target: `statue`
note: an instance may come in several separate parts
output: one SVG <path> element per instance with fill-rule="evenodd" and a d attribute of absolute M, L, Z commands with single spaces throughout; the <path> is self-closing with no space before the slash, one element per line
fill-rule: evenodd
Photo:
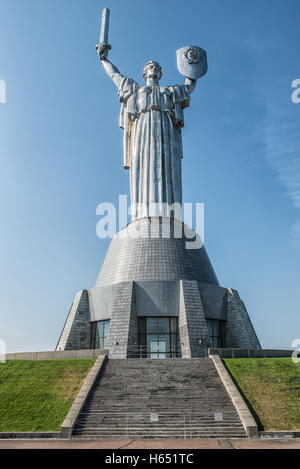
<path fill-rule="evenodd" d="M 118 89 L 118 97 L 121 103 L 120 119 L 119 124 L 124 132 L 124 168 L 130 170 L 131 215 L 133 219 L 151 216 L 173 216 L 171 209 L 176 204 L 182 205 L 181 160 L 183 156 L 181 130 L 184 125 L 184 119 L 183 110 L 190 104 L 190 95 L 194 90 L 199 72 L 192 78 L 187 77 L 184 85 L 179 85 L 163 87 L 158 84 L 162 74 L 162 69 L 158 62 L 152 60 L 146 64 L 143 71 L 143 76 L 146 81 L 146 86 L 141 86 L 130 77 L 124 77 L 115 66 L 108 59 L 108 52 L 111 48 L 107 41 L 108 35 L 109 10 L 105 9 L 103 13 L 102 26 L 100 41 L 96 48 L 103 67 Z M 199 53 L 202 49 L 195 47 L 183 48 L 188 50 L 186 64 L 200 64 Z M 202 69 L 200 76 L 204 74 Z"/>

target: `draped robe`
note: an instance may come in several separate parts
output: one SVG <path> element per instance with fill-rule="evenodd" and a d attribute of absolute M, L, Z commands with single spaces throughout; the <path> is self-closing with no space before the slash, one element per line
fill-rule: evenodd
<path fill-rule="evenodd" d="M 130 171 L 131 215 L 133 219 L 149 216 L 168 215 L 173 216 L 165 209 L 176 203 L 182 205 L 181 161 L 183 155 L 182 148 L 181 129 L 184 124 L 183 109 L 189 105 L 190 95 L 190 87 L 186 85 L 178 85 L 167 87 L 155 85 L 141 87 L 133 79 L 124 77 L 118 88 L 118 96 L 121 103 L 120 126 L 124 131 L 124 167 Z"/>

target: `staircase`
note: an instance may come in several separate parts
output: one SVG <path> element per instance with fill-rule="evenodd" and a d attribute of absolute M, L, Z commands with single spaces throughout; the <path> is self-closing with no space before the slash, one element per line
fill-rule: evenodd
<path fill-rule="evenodd" d="M 218 438 L 247 437 L 244 429 L 230 398 L 219 377 L 212 360 L 208 358 L 190 359 L 180 359 L 109 359 L 102 377 L 99 377 L 82 411 L 77 418 L 76 425 L 73 431 L 73 438 L 176 438 Z M 223 421 L 215 421 L 215 413 L 223 413 Z"/>

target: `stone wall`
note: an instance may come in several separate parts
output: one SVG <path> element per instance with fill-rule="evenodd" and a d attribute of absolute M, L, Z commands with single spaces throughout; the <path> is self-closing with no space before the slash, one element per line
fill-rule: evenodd
<path fill-rule="evenodd" d="M 99 349 L 86 349 L 84 350 L 75 350 L 53 351 L 24 352 L 11 353 L 5 354 L 5 360 L 48 360 L 71 359 L 91 359 L 96 358 L 101 355 L 106 355 L 108 351 Z"/>

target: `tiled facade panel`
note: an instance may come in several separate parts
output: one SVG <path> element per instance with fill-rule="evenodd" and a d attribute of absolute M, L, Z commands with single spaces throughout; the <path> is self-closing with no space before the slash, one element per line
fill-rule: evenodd
<path fill-rule="evenodd" d="M 256 335 L 255 331 L 251 322 L 244 304 L 240 298 L 238 292 L 232 289 L 228 289 L 227 294 L 227 321 L 226 346 L 230 348 L 243 348 L 245 349 L 260 348 L 260 344 Z"/>
<path fill-rule="evenodd" d="M 91 337 L 89 299 L 87 290 L 81 290 L 76 295 L 68 316 L 60 338 L 56 348 L 56 350 L 65 350 L 90 349 L 90 335 Z"/>
<path fill-rule="evenodd" d="M 209 337 L 203 308 L 197 282 L 193 281 L 182 280 L 180 283 L 180 302 L 179 327 L 182 357 L 189 358 L 205 356 L 205 346 L 210 346 Z"/>
<path fill-rule="evenodd" d="M 117 285 L 114 292 L 114 298 L 113 302 L 112 313 L 108 335 L 107 342 L 107 347 L 109 350 L 109 354 L 110 358 L 126 358 L 128 349 L 137 343 L 137 326 L 135 306 L 135 295 L 133 282 L 125 282 Z"/>
<path fill-rule="evenodd" d="M 193 246 L 190 240 L 195 233 L 187 228 L 185 233 L 190 237 L 175 238 L 174 231 L 176 235 L 176 226 L 181 227 L 185 226 L 175 220 L 171 220 L 171 237 L 163 238 L 166 233 L 164 229 L 164 224 L 170 224 L 169 219 L 147 218 L 132 222 L 112 240 L 111 244 L 99 275 L 96 286 L 100 287 L 126 281 L 143 281 L 154 280 L 171 281 L 185 279 L 195 280 L 219 285 L 218 281 L 204 246 L 197 249 L 187 249 L 188 246 Z M 139 237 L 130 238 L 130 231 L 135 226 Z"/>

